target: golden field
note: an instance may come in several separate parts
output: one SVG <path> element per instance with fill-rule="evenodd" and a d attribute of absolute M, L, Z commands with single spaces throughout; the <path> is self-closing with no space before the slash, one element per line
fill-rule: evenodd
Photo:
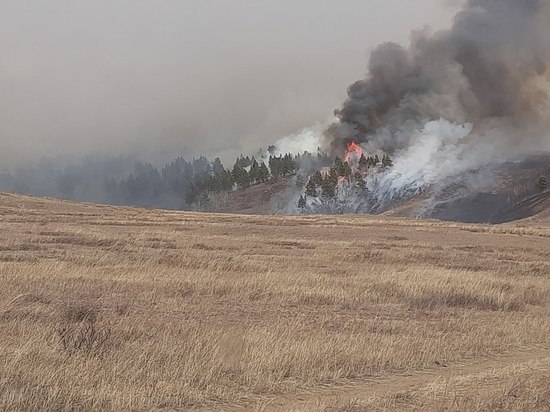
<path fill-rule="evenodd" d="M 183 213 L 88 205 L 0 194 L 0 410 L 183 410 L 190 409 L 359 411 L 377 409 L 488 410 L 549 410 L 550 404 L 550 227 L 483 226 L 358 216 L 273 217 Z"/>

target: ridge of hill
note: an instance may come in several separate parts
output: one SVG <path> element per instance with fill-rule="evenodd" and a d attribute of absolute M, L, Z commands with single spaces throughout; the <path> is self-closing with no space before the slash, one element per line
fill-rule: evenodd
<path fill-rule="evenodd" d="M 537 225 L 550 226 L 550 189 L 539 191 L 536 183 L 540 176 L 550 176 L 550 158 L 546 156 L 538 156 L 519 162 L 510 162 L 493 166 L 489 166 L 477 173 L 483 174 L 483 180 L 495 183 L 478 187 L 468 182 L 468 176 L 464 176 L 464 182 L 459 178 L 451 185 L 435 193 L 429 189 L 409 199 L 396 199 L 379 212 L 385 216 L 431 219 L 469 223 L 501 223 L 516 222 L 526 225 Z M 198 209 L 202 211 L 237 214 L 264 215 L 298 213 L 297 202 L 302 189 L 298 186 L 296 177 L 286 177 L 252 185 L 244 189 L 210 195 L 209 200 Z M 303 178 L 299 181 L 308 180 Z"/>

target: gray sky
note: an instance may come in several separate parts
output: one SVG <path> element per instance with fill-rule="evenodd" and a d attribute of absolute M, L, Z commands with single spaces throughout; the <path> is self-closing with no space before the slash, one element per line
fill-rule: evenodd
<path fill-rule="evenodd" d="M 425 27 L 440 28 L 449 26 L 455 11 L 448 0 L 137 0 L 0 0 L 0 161 L 7 165 L 17 159 L 48 155 L 98 153 L 202 153 L 232 156 L 241 152 L 253 152 L 285 135 L 326 119 L 345 97 L 346 87 L 364 74 L 369 50 L 383 41 L 407 42 L 411 29 Z"/>

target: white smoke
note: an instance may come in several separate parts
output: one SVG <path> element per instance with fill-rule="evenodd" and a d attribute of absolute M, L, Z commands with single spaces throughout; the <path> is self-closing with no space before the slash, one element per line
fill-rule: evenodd
<path fill-rule="evenodd" d="M 428 122 L 423 129 L 412 132 L 409 146 L 397 153 L 394 158 L 394 165 L 387 172 L 374 176 L 369 183 L 373 196 L 382 202 L 401 197 L 407 192 L 417 192 L 422 189 L 444 181 L 451 177 L 456 176 L 472 168 L 477 160 L 463 155 L 466 149 L 465 140 L 472 131 L 473 126 L 470 124 L 458 125 L 441 118 L 440 120 Z"/>
<path fill-rule="evenodd" d="M 321 146 L 323 133 L 327 126 L 327 124 L 318 124 L 302 130 L 298 133 L 281 138 L 274 145 L 275 150 L 267 154 L 267 158 L 271 154 L 276 156 L 283 155 L 290 153 L 294 155 L 302 154 L 305 152 L 316 154 Z"/>
<path fill-rule="evenodd" d="M 393 166 L 385 168 L 380 165 L 376 168 L 370 169 L 365 181 L 368 190 L 361 190 L 356 183 L 345 180 L 338 185 L 335 197 L 331 200 L 320 197 L 308 199 L 308 211 L 315 213 L 377 213 L 385 211 L 410 198 L 426 193 L 425 205 L 428 209 L 444 197 L 461 195 L 461 187 L 465 190 L 474 187 L 478 190 L 490 190 L 499 184 L 492 166 L 512 159 L 517 160 L 522 156 L 530 155 L 530 147 L 520 148 L 512 156 L 508 149 L 507 139 L 512 139 L 503 130 L 493 129 L 483 132 L 483 138 L 471 123 L 459 124 L 443 119 L 428 121 L 420 128 L 409 127 L 405 130 L 395 131 L 379 130 L 368 143 L 361 144 L 367 156 L 377 155 L 381 157 L 384 153 L 379 147 L 384 145 L 384 141 L 389 138 L 400 139 L 408 142 L 406 147 L 398 151 L 392 156 Z M 295 212 L 294 206 L 290 211 Z"/>

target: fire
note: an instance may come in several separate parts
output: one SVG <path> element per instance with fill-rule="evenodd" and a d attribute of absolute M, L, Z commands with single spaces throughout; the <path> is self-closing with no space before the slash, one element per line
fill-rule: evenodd
<path fill-rule="evenodd" d="M 351 161 L 355 161 L 355 162 L 359 161 L 364 152 L 360 145 L 356 142 L 354 141 L 350 141 L 352 142 L 347 143 L 346 154 L 345 152 L 344 160 L 349 163 Z"/>

